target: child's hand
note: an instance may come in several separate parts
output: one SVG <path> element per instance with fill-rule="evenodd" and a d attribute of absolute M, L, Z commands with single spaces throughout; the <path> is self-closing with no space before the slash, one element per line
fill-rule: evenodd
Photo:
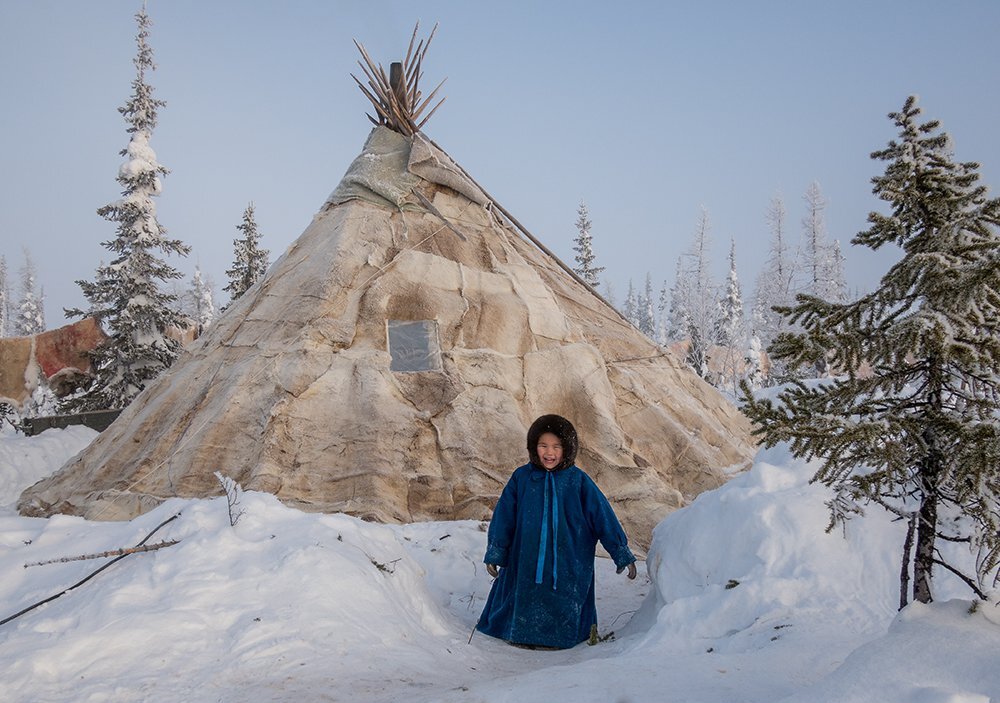
<path fill-rule="evenodd" d="M 626 567 L 622 567 L 616 570 L 619 575 L 624 572 L 627 567 L 627 576 L 630 580 L 634 580 L 637 575 L 637 570 L 634 561 Z"/>
<path fill-rule="evenodd" d="M 497 578 L 498 574 L 498 566 L 493 564 L 487 564 L 486 567 L 487 571 L 492 578 Z"/>

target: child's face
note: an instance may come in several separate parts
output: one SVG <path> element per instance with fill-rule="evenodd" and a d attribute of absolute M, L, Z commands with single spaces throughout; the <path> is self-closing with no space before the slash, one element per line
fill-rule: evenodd
<path fill-rule="evenodd" d="M 551 471 L 561 463 L 563 458 L 563 448 L 560 440 L 554 433 L 543 433 L 540 437 L 536 449 L 538 457 L 545 469 Z"/>

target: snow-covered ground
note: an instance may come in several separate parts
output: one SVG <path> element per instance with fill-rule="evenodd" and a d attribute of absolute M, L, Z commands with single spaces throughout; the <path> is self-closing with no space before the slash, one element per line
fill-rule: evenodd
<path fill-rule="evenodd" d="M 0 702 L 430 701 L 609 702 L 858 701 L 948 703 L 1000 701 L 1000 608 L 995 601 L 975 608 L 965 587 L 942 573 L 936 582 L 938 602 L 897 611 L 900 528 L 873 511 L 843 533 L 826 534 L 825 489 L 807 484 L 814 467 L 794 459 L 781 447 L 760 453 L 752 470 L 667 518 L 657 529 L 647 565 L 634 583 L 616 575 L 608 559 L 597 560 L 601 635 L 614 631 L 612 640 L 558 652 L 517 649 L 472 631 L 491 583 L 481 563 L 485 526 L 473 521 L 384 526 L 341 515 L 307 514 L 285 507 L 270 495 L 249 492 L 241 497 L 242 518 L 232 528 L 225 499 L 173 500 L 128 523 L 100 523 L 67 516 L 39 519 L 19 517 L 13 507 L 21 489 L 52 471 L 97 435 L 83 427 L 27 438 L 0 432 L 0 620 L 63 590 L 108 562 L 108 558 L 25 567 L 31 563 L 133 546 L 176 513 L 149 541 L 181 540 L 158 551 L 130 555 L 63 596 L 0 626 Z"/>

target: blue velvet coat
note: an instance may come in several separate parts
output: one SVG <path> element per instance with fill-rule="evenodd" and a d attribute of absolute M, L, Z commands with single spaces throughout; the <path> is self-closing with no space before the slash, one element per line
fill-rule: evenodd
<path fill-rule="evenodd" d="M 550 472 L 529 463 L 515 470 L 501 494 L 490 523 L 485 563 L 502 567 L 493 585 L 477 627 L 480 632 L 514 643 L 568 648 L 588 639 L 592 625 L 597 623 L 594 580 L 595 546 L 599 540 L 620 569 L 636 560 L 627 545 L 627 538 L 607 499 L 590 477 L 576 466 Z"/>

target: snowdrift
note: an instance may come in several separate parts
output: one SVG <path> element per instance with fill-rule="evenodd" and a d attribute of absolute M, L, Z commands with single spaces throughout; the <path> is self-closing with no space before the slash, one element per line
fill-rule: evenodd
<path fill-rule="evenodd" d="M 1000 642 L 1000 608 L 994 601 L 973 607 L 963 586 L 941 574 L 937 582 L 939 603 L 895 612 L 899 527 L 873 512 L 849 526 L 846 534 L 827 534 L 823 489 L 807 484 L 813 468 L 777 448 L 760 454 L 752 470 L 671 515 L 655 530 L 646 585 L 616 576 L 611 562 L 599 558 L 597 576 L 601 633 L 617 636 L 597 646 L 554 652 L 523 651 L 479 634 L 468 640 L 490 584 L 481 561 L 486 536 L 479 521 L 379 525 L 344 515 L 307 514 L 286 506 L 269 494 L 249 492 L 241 497 L 242 518 L 231 527 L 225 499 L 172 499 L 127 523 L 91 522 L 79 517 L 24 518 L 8 509 L 0 515 L 0 596 L 6 615 L 74 584 L 104 561 L 77 561 L 25 568 L 23 564 L 133 545 L 173 514 L 181 513 L 152 539 L 180 539 L 179 544 L 124 559 L 73 592 L 0 627 L 0 700 L 9 701 L 416 701 L 807 701 L 986 701 L 1000 698 L 1000 676 L 994 663 Z M 57 467 L 78 441 L 68 430 L 52 430 L 29 440 L 0 435 L 0 479 L 8 506 L 17 486 Z"/>

